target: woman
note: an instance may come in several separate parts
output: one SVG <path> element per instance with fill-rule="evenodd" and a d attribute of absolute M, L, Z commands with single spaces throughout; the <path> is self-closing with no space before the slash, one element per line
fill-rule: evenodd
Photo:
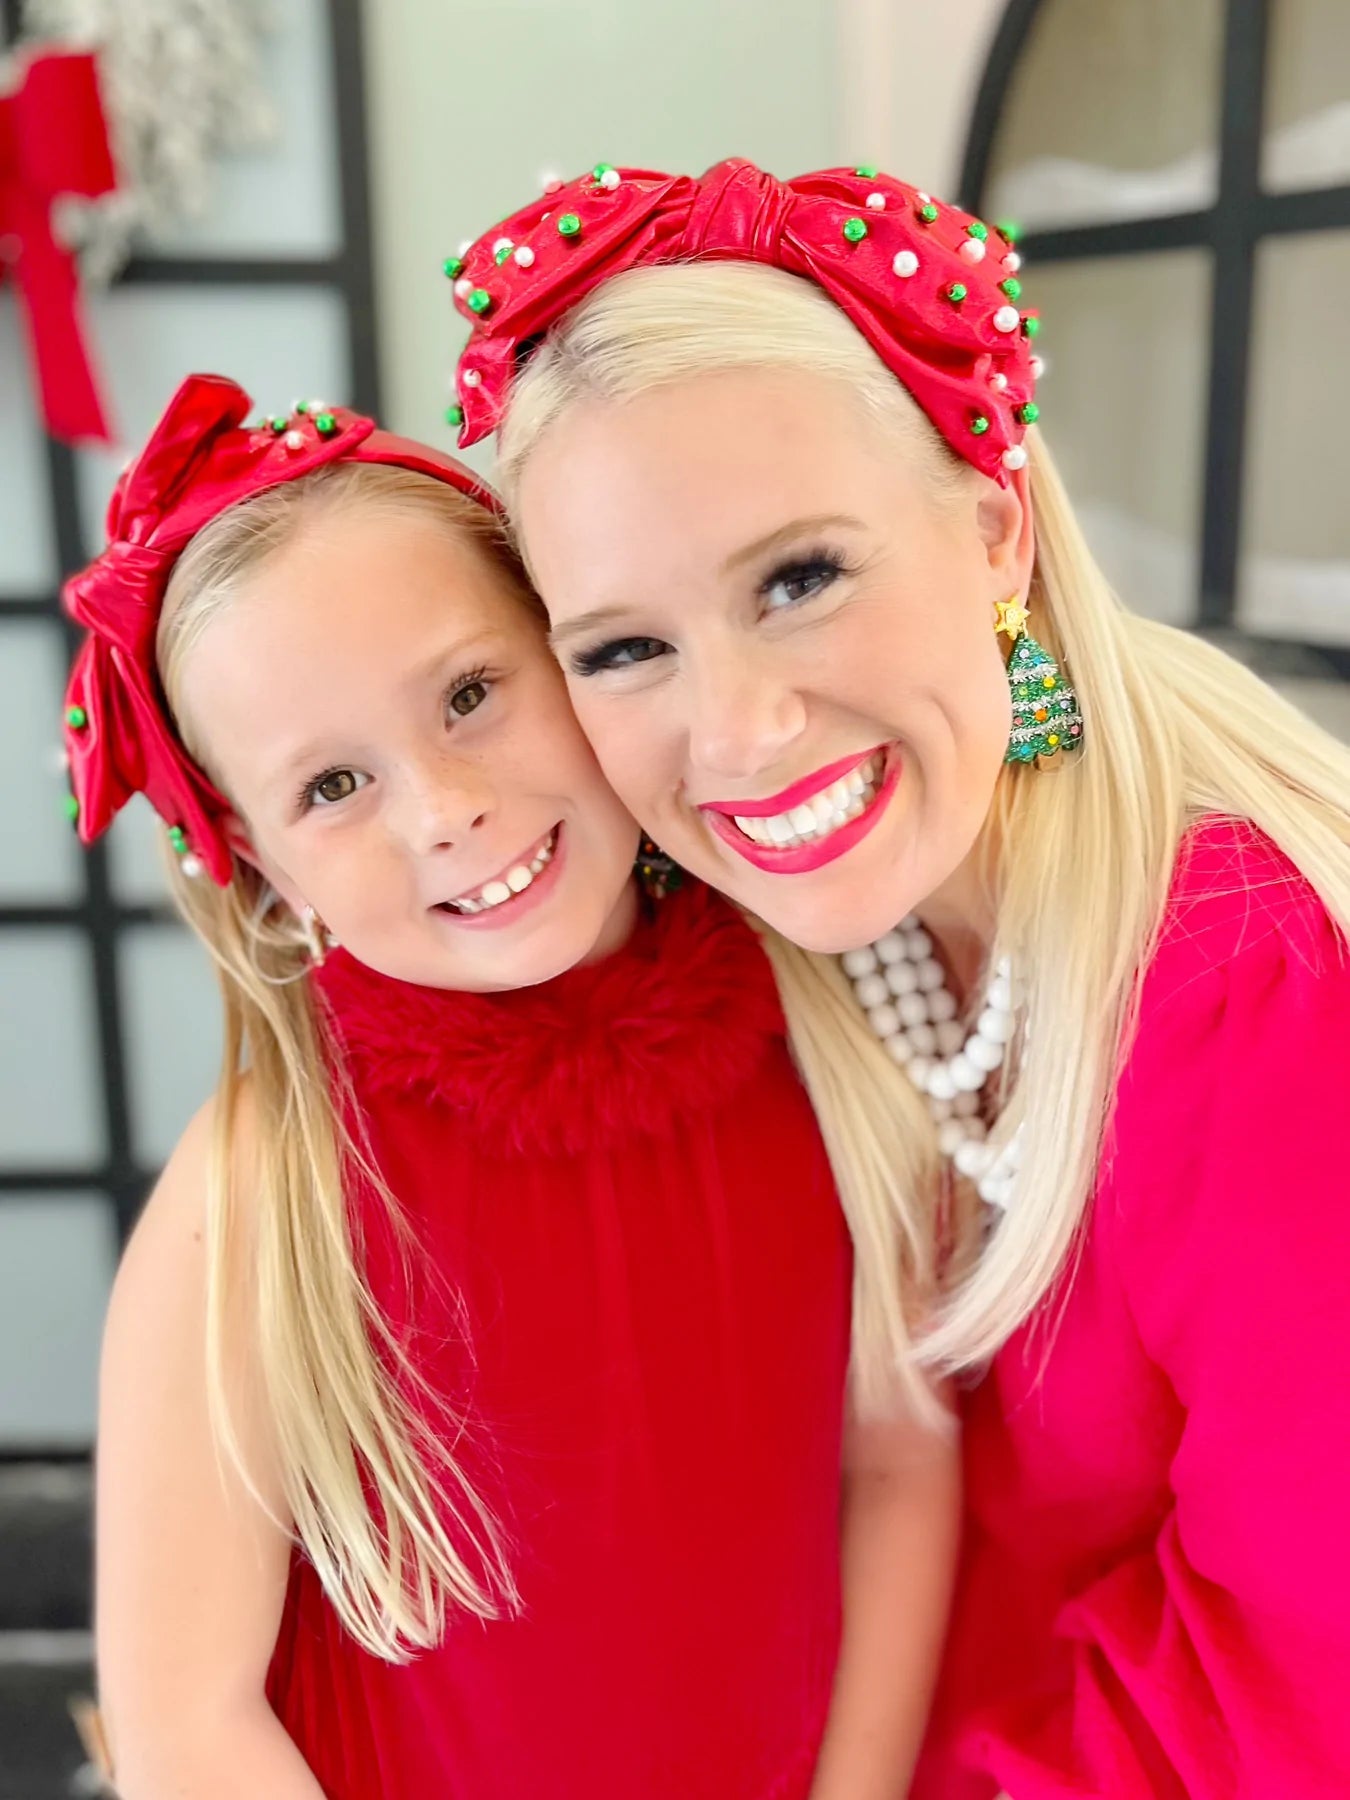
<path fill-rule="evenodd" d="M 499 424 L 505 490 L 580 717 L 615 788 L 672 855 L 802 947 L 842 952 L 860 1004 L 927 1106 L 901 1176 L 916 1211 L 979 1189 L 985 1220 L 954 1218 L 949 1295 L 923 1359 L 965 1376 L 969 1529 L 964 1583 L 922 1792 L 960 1797 L 1331 1795 L 1350 1782 L 1350 1552 L 1340 1516 L 1349 1460 L 1339 1423 L 1350 1400 L 1350 1231 L 1335 1116 L 1350 1047 L 1350 755 L 1236 664 L 1200 642 L 1122 611 L 1090 559 L 1035 425 L 1038 315 L 1024 305 L 1011 237 L 871 169 L 831 171 L 785 184 L 734 161 L 697 180 L 601 167 L 507 220 L 469 251 L 456 294 L 475 327 L 460 369 L 467 442 Z M 948 1176 L 934 1185 L 919 1164 L 937 1148 Z"/>

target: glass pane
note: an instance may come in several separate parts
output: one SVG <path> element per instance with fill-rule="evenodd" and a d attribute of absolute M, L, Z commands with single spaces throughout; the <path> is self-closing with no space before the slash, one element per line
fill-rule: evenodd
<path fill-rule="evenodd" d="M 1271 0 L 1262 171 L 1263 184 L 1269 191 L 1295 191 L 1350 181 L 1350 20 L 1343 0 Z"/>
<path fill-rule="evenodd" d="M 99 1050 L 91 964 L 87 944 L 79 932 L 62 928 L 10 927 L 0 937 L 0 1116 L 0 1166 L 80 1170 L 106 1155 L 99 1075 Z"/>
<path fill-rule="evenodd" d="M 1028 229 L 1160 216 L 1209 206 L 1216 194 L 1224 0 L 1093 0 L 1042 0 L 1011 80 L 991 162 L 987 216 L 1015 218 Z"/>
<path fill-rule="evenodd" d="M 187 371 L 222 371 L 242 383 L 263 410 L 288 409 L 294 397 L 321 397 L 340 403 L 350 389 L 344 301 L 337 290 L 293 288 L 146 287 L 132 284 L 97 295 L 89 306 L 108 376 L 115 416 L 124 447 L 138 446 Z M 78 457 L 83 528 L 91 552 L 102 545 L 105 506 L 128 450 L 82 452 Z"/>
<path fill-rule="evenodd" d="M 207 214 L 199 220 L 180 222 L 149 240 L 153 252 L 199 256 L 266 256 L 277 258 L 333 255 L 341 246 L 341 227 L 336 115 L 333 98 L 327 17 L 323 0 L 287 0 L 287 4 L 265 9 L 270 30 L 261 47 L 261 79 L 276 115 L 276 139 L 251 151 L 222 156 L 212 167 Z"/>
<path fill-rule="evenodd" d="M 1350 284 L 1350 231 L 1267 239 L 1258 248 L 1238 610 L 1242 625 L 1273 636 L 1350 645 L 1350 516 L 1345 497 L 1350 488 L 1350 442 L 1338 425 L 1350 408 L 1350 360 L 1326 352 L 1345 337 L 1345 295 Z M 1316 429 L 1316 449 L 1310 450 L 1309 427 Z"/>
<path fill-rule="evenodd" d="M 53 590 L 58 582 L 43 438 L 38 424 L 32 371 L 12 289 L 0 292 L 0 468 L 5 476 L 0 482 L 0 607 L 6 597 L 32 597 Z"/>
<path fill-rule="evenodd" d="M 102 1324 L 117 1256 L 115 1220 L 110 1202 L 100 1193 L 0 1195 L 0 1446 L 80 1447 L 92 1440 L 96 1415 L 97 1370 Z"/>
<path fill-rule="evenodd" d="M 1182 252 L 1032 267 L 1028 295 L 1043 313 L 1046 371 L 1038 390 L 1044 428 L 1078 508 L 1084 530 L 1106 573 L 1128 606 L 1169 623 L 1190 624 L 1195 615 L 1202 501 L 1202 448 L 1206 404 L 1209 268 L 1205 252 Z"/>
<path fill-rule="evenodd" d="M 61 746 L 61 709 L 66 663 L 64 641 L 56 621 L 6 619 L 0 611 L 0 769 L 4 770 L 4 803 L 0 808 L 0 901 L 12 903 L 69 900 L 80 890 L 79 848 L 62 806 L 68 787 Z"/>
<path fill-rule="evenodd" d="M 165 826 L 144 797 L 137 794 L 118 816 L 107 837 L 111 885 L 116 898 L 123 904 L 169 904 L 163 852 Z"/>
<path fill-rule="evenodd" d="M 137 1160 L 154 1167 L 165 1161 L 192 1115 L 215 1089 L 221 1050 L 220 1000 L 215 978 L 206 953 L 184 928 L 174 926 L 143 926 L 126 932 L 122 940 L 121 967 L 133 1141 Z"/>

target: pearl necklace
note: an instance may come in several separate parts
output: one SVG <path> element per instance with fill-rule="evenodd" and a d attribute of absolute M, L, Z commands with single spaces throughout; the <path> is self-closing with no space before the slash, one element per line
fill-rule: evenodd
<path fill-rule="evenodd" d="M 870 946 L 845 953 L 840 960 L 871 1028 L 927 1100 L 937 1125 L 939 1149 L 990 1205 L 1005 1209 L 1013 1194 L 1020 1160 L 1021 1128 L 1002 1149 L 994 1149 L 979 1113 L 980 1093 L 1003 1063 L 1014 1032 L 1015 1016 L 1010 966 L 1005 957 L 994 966 L 973 1029 L 968 1033 L 957 1018 L 958 1007 L 933 952 L 932 939 L 912 914 Z"/>

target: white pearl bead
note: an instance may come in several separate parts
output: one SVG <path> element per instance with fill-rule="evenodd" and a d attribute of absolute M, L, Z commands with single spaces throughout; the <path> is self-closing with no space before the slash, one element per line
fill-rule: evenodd
<path fill-rule="evenodd" d="M 887 1002 L 873 1006 L 868 1012 L 868 1018 L 873 1030 L 879 1038 L 885 1040 L 899 1031 L 901 1026 L 901 1020 L 894 1006 Z"/>
<path fill-rule="evenodd" d="M 938 1048 L 943 1055 L 950 1057 L 962 1049 L 965 1039 L 965 1031 L 963 1026 L 957 1019 L 937 1021 L 934 1028 L 937 1036 Z M 940 996 L 935 995 L 929 997 L 930 1004 Z"/>
<path fill-rule="evenodd" d="M 855 981 L 855 994 L 863 1009 L 869 1009 L 882 1004 L 890 999 L 890 991 L 885 976 L 879 972 L 874 972 L 862 976 Z"/>
<path fill-rule="evenodd" d="M 460 378 L 463 386 L 467 388 L 475 388 L 482 383 L 482 374 L 480 370 L 469 368 L 463 371 Z"/>
<path fill-rule="evenodd" d="M 953 1081 L 957 1089 L 966 1092 L 976 1093 L 984 1084 L 985 1074 L 969 1057 L 963 1050 L 953 1057 L 950 1066 Z"/>
<path fill-rule="evenodd" d="M 495 240 L 492 246 L 492 253 L 495 258 L 503 256 L 514 248 L 513 241 L 508 237 L 502 236 Z"/>
<path fill-rule="evenodd" d="M 913 276 L 918 271 L 919 263 L 917 255 L 911 251 L 906 250 L 898 253 L 893 260 L 892 268 L 895 275 L 906 279 Z"/>
<path fill-rule="evenodd" d="M 1006 1179 L 986 1178 L 978 1184 L 978 1190 L 982 1198 L 989 1204 L 1005 1211 L 1013 1195 L 1013 1183 Z"/>
<path fill-rule="evenodd" d="M 898 996 L 897 1009 L 900 1018 L 907 1027 L 915 1027 L 926 1024 L 928 1020 L 928 1009 L 926 997 L 917 991 Z"/>
<path fill-rule="evenodd" d="M 990 1160 L 988 1149 L 984 1144 L 968 1136 L 966 1140 L 954 1154 L 953 1161 L 958 1172 L 970 1179 L 978 1179 L 984 1172 Z"/>
<path fill-rule="evenodd" d="M 914 1055 L 908 1066 L 909 1075 L 914 1085 L 922 1091 L 925 1086 L 927 1074 L 931 1066 L 929 1058 L 919 1055 Z"/>
<path fill-rule="evenodd" d="M 599 185 L 606 190 L 612 191 L 620 185 L 621 178 L 617 169 L 609 169 L 599 177 Z"/>
<path fill-rule="evenodd" d="M 1009 381 L 1005 373 L 996 370 L 989 378 L 990 385 L 998 392 L 1002 392 L 1006 390 Z"/>
<path fill-rule="evenodd" d="M 1012 471 L 1017 471 L 1026 466 L 1028 459 L 1028 453 L 1025 447 L 1021 445 L 1015 445 L 1004 451 L 1001 459 L 1004 467 Z"/>
<path fill-rule="evenodd" d="M 927 994 L 933 993 L 944 986 L 945 978 L 941 965 L 933 957 L 926 957 L 916 965 L 916 974 L 919 990 Z"/>
<path fill-rule="evenodd" d="M 962 244 L 960 248 L 960 254 L 964 260 L 973 265 L 979 263 L 984 259 L 986 252 L 985 244 L 979 240 L 968 238 Z"/>
<path fill-rule="evenodd" d="M 920 191 L 916 191 L 916 197 L 920 205 L 927 205 L 932 204 L 931 195 L 926 192 Z"/>
<path fill-rule="evenodd" d="M 929 1106 L 930 1114 L 935 1122 L 940 1124 L 953 1116 L 953 1101 L 932 1098 L 930 1089 Z"/>
<path fill-rule="evenodd" d="M 914 992 L 918 989 L 918 979 L 914 966 L 906 961 L 900 961 L 892 964 L 886 969 L 885 978 L 892 994 L 899 996 Z"/>
<path fill-rule="evenodd" d="M 457 249 L 457 254 L 461 259 L 468 254 L 472 247 L 475 240 L 471 239 L 465 239 L 460 242 Z"/>
<path fill-rule="evenodd" d="M 967 1120 L 972 1120 L 978 1112 L 980 1101 L 978 1091 L 960 1091 L 957 1095 L 954 1105 L 954 1110 L 957 1116 Z M 981 1124 L 981 1136 L 983 1131 Z"/>
<path fill-rule="evenodd" d="M 929 1072 L 925 1090 L 936 1100 L 953 1100 L 957 1089 L 950 1070 L 944 1062 L 940 1061 L 934 1063 Z"/>
<path fill-rule="evenodd" d="M 887 1039 L 885 1047 L 895 1062 L 902 1066 L 910 1062 L 915 1053 L 907 1037 L 901 1032 L 894 1035 Z"/>
<path fill-rule="evenodd" d="M 912 1046 L 921 1056 L 932 1057 L 937 1049 L 937 1039 L 935 1027 L 925 1023 L 908 1026 L 906 1033 Z"/>
<path fill-rule="evenodd" d="M 1001 1065 L 1004 1055 L 1004 1050 L 1001 1044 L 993 1043 L 978 1033 L 969 1039 L 964 1052 L 965 1057 L 979 1070 L 991 1073 Z"/>
<path fill-rule="evenodd" d="M 516 248 L 513 252 L 513 260 L 520 266 L 528 268 L 535 263 L 535 253 L 532 248 L 525 244 Z"/>
<path fill-rule="evenodd" d="M 873 949 L 869 946 L 846 951 L 841 958 L 841 964 L 846 974 L 855 979 L 868 975 L 877 969 L 878 961 Z"/>
<path fill-rule="evenodd" d="M 906 950 L 910 959 L 916 963 L 920 962 L 931 955 L 933 946 L 931 937 L 919 926 L 905 933 Z"/>
<path fill-rule="evenodd" d="M 182 857 L 179 866 L 184 876 L 189 879 L 195 879 L 203 873 L 203 865 L 199 858 L 190 853 Z"/>
<path fill-rule="evenodd" d="M 976 1023 L 976 1028 L 980 1035 L 994 1043 L 1006 1043 L 1011 1039 L 1013 1032 L 1013 1019 L 1011 1013 L 1004 1009 L 990 1006 L 980 1013 Z"/>
<path fill-rule="evenodd" d="M 929 1018 L 936 1023 L 954 1019 L 958 1010 L 956 999 L 945 986 L 928 993 Z"/>
<path fill-rule="evenodd" d="M 1030 368 L 1034 379 L 1038 381 L 1045 372 L 1046 364 L 1043 358 L 1037 355 L 1030 358 Z"/>
<path fill-rule="evenodd" d="M 305 440 L 303 435 L 299 430 L 291 429 L 284 434 L 283 441 L 287 451 L 296 452 L 304 447 Z"/>
<path fill-rule="evenodd" d="M 953 1157 L 966 1141 L 966 1133 L 964 1123 L 958 1119 L 952 1118 L 941 1123 L 938 1132 L 938 1144 L 940 1152 L 947 1157 Z"/>
<path fill-rule="evenodd" d="M 458 298 L 465 299 L 473 290 L 473 281 L 467 277 L 460 277 L 454 284 L 454 292 Z"/>
<path fill-rule="evenodd" d="M 865 203 L 868 208 L 877 211 L 884 210 L 886 203 L 884 195 L 878 192 L 874 192 L 868 196 Z"/>
<path fill-rule="evenodd" d="M 1022 258 L 1016 251 L 1007 253 L 1003 259 L 1003 267 L 1013 274 L 1017 273 L 1022 267 Z"/>
<path fill-rule="evenodd" d="M 1020 321 L 1020 315 L 1016 307 L 1009 305 L 1000 307 L 994 314 L 992 322 L 996 330 L 1005 333 L 1010 333 L 1016 330 Z"/>
<path fill-rule="evenodd" d="M 1012 990 L 1010 978 L 1002 973 L 996 973 L 987 990 L 986 1003 L 988 1007 L 1005 1012 L 1012 1012 Z"/>
<path fill-rule="evenodd" d="M 894 930 L 885 934 L 875 942 L 872 947 L 877 957 L 883 965 L 889 966 L 903 961 L 905 956 L 904 942 L 900 933 Z"/>

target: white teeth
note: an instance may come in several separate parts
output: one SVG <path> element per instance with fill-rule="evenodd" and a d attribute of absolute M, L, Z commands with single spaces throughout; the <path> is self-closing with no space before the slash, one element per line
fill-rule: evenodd
<path fill-rule="evenodd" d="M 467 915 L 489 910 L 509 900 L 529 887 L 533 881 L 551 862 L 555 847 L 553 833 L 527 864 L 523 862 L 513 866 L 504 876 L 487 883 L 474 897 L 465 897 L 444 903 L 445 907 L 454 912 Z"/>
<path fill-rule="evenodd" d="M 733 821 L 742 833 L 754 843 L 767 847 L 791 847 L 825 837 L 860 815 L 875 798 L 884 763 L 882 757 L 874 756 L 805 802 L 782 814 L 767 817 L 733 815 Z"/>
<path fill-rule="evenodd" d="M 519 893 L 525 890 L 531 883 L 533 879 L 532 869 L 523 865 L 517 865 L 507 872 L 505 879 L 506 884 L 511 893 Z"/>
<path fill-rule="evenodd" d="M 481 891 L 481 900 L 485 905 L 490 907 L 498 905 L 511 897 L 512 889 L 505 881 L 497 880 L 487 884 Z"/>

